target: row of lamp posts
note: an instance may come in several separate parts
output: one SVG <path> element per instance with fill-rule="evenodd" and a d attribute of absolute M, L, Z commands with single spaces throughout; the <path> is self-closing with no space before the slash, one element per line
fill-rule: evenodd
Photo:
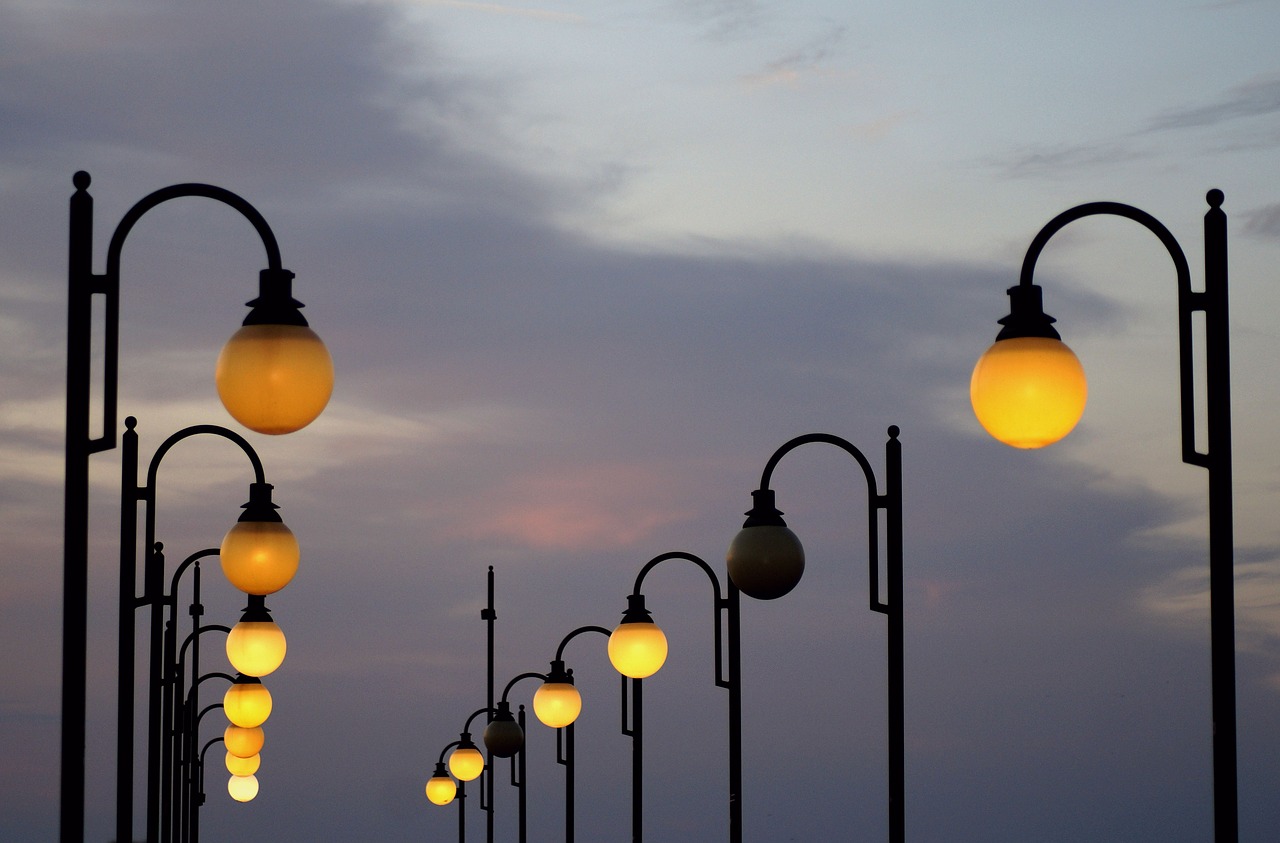
<path fill-rule="evenodd" d="M 798 537 L 786 526 L 769 485 L 775 468 L 785 455 L 804 444 L 824 443 L 838 447 L 858 463 L 868 485 L 869 576 L 870 608 L 888 617 L 888 797 L 889 839 L 895 843 L 905 840 L 903 680 L 901 456 L 898 427 L 888 429 L 885 491 L 880 493 L 870 461 L 849 441 L 826 433 L 797 437 L 780 447 L 768 461 L 744 526 L 731 542 L 727 556 L 728 579 L 723 585 L 712 566 L 688 552 L 667 552 L 649 560 L 638 572 L 620 623 L 611 632 L 601 627 L 582 627 L 565 637 L 547 674 L 527 673 L 512 679 L 496 709 L 492 704 L 471 714 L 449 757 L 446 775 L 443 754 L 425 788 L 427 797 L 435 804 L 449 804 L 464 782 L 475 780 L 488 769 L 490 785 L 494 775 L 470 734 L 471 722 L 482 713 L 491 715 L 483 736 L 491 757 L 512 757 L 523 749 L 523 729 L 513 726 L 506 692 L 521 678 L 541 678 L 543 682 L 534 698 L 535 713 L 541 722 L 559 730 L 571 729 L 582 703 L 562 658 L 564 646 L 575 635 L 592 630 L 606 633 L 609 661 L 622 677 L 623 732 L 632 738 L 632 841 L 643 840 L 643 802 L 642 681 L 658 674 L 668 655 L 668 640 L 646 605 L 643 587 L 646 576 L 662 563 L 678 560 L 690 563 L 706 574 L 712 589 L 714 683 L 728 692 L 729 778 L 727 801 L 730 843 L 742 842 L 742 706 L 740 626 L 740 593 L 763 601 L 783 597 L 797 585 L 805 569 L 805 555 Z M 573 842 L 572 749 L 567 754 L 566 841 Z M 882 560 L 879 526 L 883 509 L 886 533 Z M 459 810 L 459 840 L 465 840 L 465 818 Z M 485 807 L 492 830 L 492 787 Z M 883 566 L 887 600 L 879 599 Z M 524 810 L 519 811 L 520 840 L 524 840 Z M 563 740 L 572 746 L 571 732 Z"/>
<path fill-rule="evenodd" d="M 996 440 L 1021 449 L 1038 449 L 1066 437 L 1084 413 L 1087 391 L 1083 368 L 1043 311 L 1041 288 L 1032 282 L 1036 262 L 1049 240 L 1070 222 L 1096 215 L 1118 216 L 1138 223 L 1158 238 L 1173 260 L 1177 283 L 1182 461 L 1208 471 L 1211 676 L 1214 838 L 1219 843 L 1238 841 L 1229 341 L 1226 220 L 1221 190 L 1207 193 L 1209 208 L 1204 217 L 1204 289 L 1194 291 L 1188 262 L 1180 245 L 1165 226 L 1143 210 L 1115 202 L 1088 203 L 1067 210 L 1047 223 L 1033 240 L 1023 262 L 1020 283 L 1007 291 L 1012 305 L 995 342 L 974 366 L 970 385 L 971 404 L 980 423 Z M 626 678 L 630 678 L 635 733 L 633 783 L 633 841 L 641 840 L 640 680 L 658 671 L 666 657 L 666 639 L 646 609 L 640 586 L 646 572 L 666 558 L 683 558 L 700 566 L 712 579 L 716 612 L 716 684 L 729 689 L 729 827 L 731 843 L 742 840 L 740 655 L 738 644 L 738 593 L 769 600 L 791 591 L 804 569 L 803 550 L 775 507 L 769 480 L 776 462 L 795 446 L 820 440 L 840 447 L 858 462 L 867 478 L 869 498 L 870 609 L 888 615 L 889 625 L 889 833 L 891 843 L 905 840 L 903 684 L 901 454 L 896 427 L 890 429 L 887 492 L 878 494 L 873 471 L 865 457 L 847 441 L 827 434 L 804 435 L 782 446 L 769 461 L 744 528 L 732 542 L 727 559 L 728 581 L 724 594 L 711 566 L 688 554 L 674 553 L 652 559 L 640 572 L 621 624 L 609 635 L 609 659 L 624 677 L 624 732 L 627 724 Z M 1204 317 L 1205 448 L 1197 446 L 1196 367 L 1193 324 L 1197 313 Z M 879 601 L 878 510 L 884 508 L 887 522 L 887 601 Z M 455 792 L 441 762 L 427 785 L 427 796 L 439 805 Z M 471 763 L 451 772 L 461 780 L 484 769 L 483 758 L 470 754 L 465 735 L 454 755 L 465 753 Z M 722 675 L 720 613 L 727 614 L 728 674 Z M 466 829 L 460 812 L 460 841 Z"/>
<path fill-rule="evenodd" d="M 153 457 L 144 484 L 139 484 L 136 420 L 128 418 L 124 437 L 120 554 L 116 840 L 133 840 L 135 613 L 144 606 L 151 608 L 148 689 L 146 841 L 151 842 L 197 838 L 196 809 L 203 795 L 203 757 L 215 741 L 195 750 L 201 716 L 219 707 L 233 722 L 224 735 L 233 797 L 252 798 L 262 722 L 270 709 L 270 694 L 259 680 L 277 667 L 284 655 L 284 637 L 266 609 L 265 596 L 282 588 L 298 569 L 298 544 L 276 513 L 258 456 L 240 434 L 215 425 L 192 426 L 168 438 Z M 85 840 L 85 748 L 87 707 L 89 457 L 117 446 L 120 261 L 124 241 L 137 222 L 156 206 L 178 198 L 199 197 L 215 200 L 239 213 L 255 228 L 265 250 L 267 266 L 259 275 L 259 295 L 248 303 L 250 313 L 219 354 L 213 377 L 223 405 L 236 421 L 258 434 L 284 434 L 303 428 L 321 413 L 332 392 L 333 368 L 328 352 L 300 312 L 302 304 L 291 297 L 293 273 L 282 267 L 276 238 L 259 212 L 238 195 L 219 187 L 194 183 L 174 185 L 151 193 L 130 208 L 110 236 L 104 273 L 93 270 L 93 206 L 88 173 L 75 173 L 69 211 L 68 292 L 60 814 L 60 841 L 74 843 Z M 248 605 L 236 626 L 201 625 L 198 585 L 192 602 L 193 632 L 177 645 L 177 579 L 211 550 L 188 557 L 175 573 L 166 594 L 163 546 L 155 540 L 155 478 L 161 459 L 174 444 L 201 433 L 230 440 L 244 451 L 256 470 L 248 505 L 217 551 L 229 582 L 248 595 Z M 227 656 L 238 675 L 199 673 L 199 637 L 203 632 L 225 631 Z M 198 690 L 203 681 L 220 676 L 232 682 L 221 703 L 200 710 Z M 99 300 L 103 311 L 101 385 L 93 385 L 94 308 Z M 139 503 L 146 506 L 143 593 L 137 594 L 137 520 Z M 96 423 L 92 416 L 95 391 L 102 411 Z"/>
<path fill-rule="evenodd" d="M 249 315 L 219 356 L 214 377 L 222 403 L 235 419 L 255 433 L 284 434 L 303 428 L 320 414 L 332 393 L 333 370 L 329 355 L 292 298 L 292 273 L 283 268 L 276 239 L 259 212 L 236 194 L 208 184 L 179 184 L 149 194 L 127 212 L 110 237 L 104 274 L 93 272 L 93 204 L 88 173 L 77 172 L 69 213 L 66 450 L 60 833 L 63 842 L 84 840 L 88 569 L 88 500 L 90 456 L 116 447 L 120 263 L 124 239 L 143 215 L 162 203 L 181 197 L 207 197 L 241 213 L 260 236 L 268 258 Z M 1082 368 L 1043 312 L 1041 290 L 1032 280 L 1036 261 L 1050 239 L 1070 222 L 1093 215 L 1119 216 L 1139 223 L 1160 240 L 1172 258 L 1177 278 L 1183 461 L 1208 471 L 1212 719 L 1215 840 L 1237 840 L 1234 607 L 1226 219 L 1221 191 L 1211 190 L 1204 222 L 1204 290 L 1193 290 L 1186 255 L 1166 227 L 1145 211 L 1115 202 L 1085 203 L 1056 216 L 1035 236 L 1024 260 L 1020 283 L 1009 290 L 1011 309 L 995 344 L 980 358 L 971 378 L 971 401 L 981 424 L 998 440 L 1019 448 L 1040 448 L 1066 436 L 1083 412 L 1086 390 Z M 698 559 L 716 590 L 717 638 L 721 611 L 729 618 L 727 675 L 715 679 L 730 692 L 731 737 L 740 731 L 737 625 L 737 592 L 768 599 L 785 594 L 783 569 L 802 570 L 802 553 L 774 507 L 767 480 L 777 460 L 791 448 L 812 440 L 836 444 L 857 460 L 867 476 L 871 498 L 869 526 L 873 536 L 880 508 L 886 509 L 889 533 L 901 532 L 897 431 L 890 429 L 889 491 L 879 495 L 868 461 L 849 443 L 824 433 L 800 438 L 782 447 L 770 461 L 745 527 L 730 549 L 728 586 L 722 594 L 713 570 Z M 887 602 L 879 602 L 877 539 L 872 538 L 870 607 L 889 616 L 890 840 L 903 840 L 902 760 L 901 557 L 889 552 Z M 145 591 L 136 598 L 136 555 L 123 552 L 137 525 L 122 522 L 120 671 L 130 670 L 128 707 L 132 709 L 133 613 L 141 604 L 153 607 L 153 642 L 163 639 L 163 576 L 150 569 L 164 560 L 148 535 Z M 644 608 L 638 581 L 622 623 L 610 637 L 610 652 L 647 654 L 654 664 L 661 635 Z M 250 650 L 274 635 L 261 584 L 251 584 L 245 616 L 227 638 L 243 639 Z M 103 300 L 104 324 L 100 435 L 92 435 L 92 319 L 94 298 Z M 1193 322 L 1202 313 L 1205 325 L 1205 448 L 1198 447 Z M 118 774 L 117 838 L 132 839 L 132 768 Z M 741 840 L 740 745 L 730 753 L 730 839 Z M 251 681 L 234 681 L 230 698 L 263 701 L 270 696 Z M 123 719 L 119 753 L 132 758 L 132 723 L 125 729 Z M 638 722 L 640 679 L 634 677 L 632 706 Z M 487 714 L 491 721 L 495 711 L 491 681 Z M 149 816 L 147 841 L 160 838 Z M 152 671 L 152 685 L 164 683 L 158 671 Z M 249 528 L 266 535 L 278 527 Z M 257 523 L 277 525 L 278 516 Z"/>

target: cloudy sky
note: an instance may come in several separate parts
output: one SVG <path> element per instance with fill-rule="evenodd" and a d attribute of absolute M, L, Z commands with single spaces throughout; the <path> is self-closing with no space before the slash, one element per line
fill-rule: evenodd
<path fill-rule="evenodd" d="M 6 0 L 0 3 L 0 423 L 0 840 L 52 841 L 57 835 L 67 206 L 74 171 L 92 173 L 99 272 L 113 227 L 143 195 L 173 182 L 206 181 L 240 193 L 269 220 L 308 316 L 334 355 L 339 382 L 326 414 L 291 438 L 251 437 L 305 555 L 298 579 L 269 603 L 290 640 L 288 660 L 268 682 L 275 698 L 257 801 L 232 804 L 212 764 L 204 840 L 453 840 L 457 813 L 429 805 L 421 790 L 440 752 L 485 699 L 485 581 L 496 574 L 497 681 L 546 667 L 563 635 L 584 624 L 614 626 L 641 565 L 666 550 L 694 553 L 718 568 L 768 456 L 791 437 L 818 430 L 850 439 L 883 477 L 885 429 L 900 425 L 905 465 L 907 822 L 912 841 L 1205 841 L 1212 832 L 1204 471 L 1179 463 L 1174 271 L 1159 241 L 1126 219 L 1086 219 L 1056 237 L 1038 266 L 1047 308 L 1090 373 L 1090 407 L 1075 434 L 1047 452 L 1017 453 L 986 438 L 968 410 L 968 372 L 994 336 L 1027 244 L 1045 221 L 1082 201 L 1126 201 L 1156 215 L 1180 240 L 1199 284 L 1205 191 L 1224 190 L 1231 238 L 1241 839 L 1269 841 L 1280 822 L 1280 452 L 1275 445 L 1280 251 L 1280 10 L 1274 2 L 1026 2 L 677 0 L 621 2 Z M 810 557 L 805 581 L 782 601 L 744 604 L 745 840 L 882 839 L 885 823 L 885 618 L 866 610 L 865 484 L 853 460 L 815 444 L 786 457 L 771 484 Z M 212 391 L 213 360 L 254 294 L 263 251 L 245 222 L 220 204 L 190 198 L 151 211 L 129 236 L 122 260 L 122 413 L 138 416 L 144 456 L 188 424 L 233 424 Z M 646 685 L 645 829 L 649 840 L 726 840 L 726 693 L 712 684 L 711 588 L 694 567 L 670 562 L 646 578 L 648 605 L 672 642 L 669 664 Z M 88 841 L 113 836 L 114 602 L 120 459 L 115 451 L 93 458 Z M 586 702 L 578 729 L 578 839 L 628 840 L 629 744 L 618 733 L 618 683 L 596 635 L 567 651 Z M 161 471 L 157 522 L 172 559 L 217 544 L 245 500 L 250 471 L 234 448 L 212 441 L 174 449 Z M 530 840 L 563 835 L 563 780 L 550 731 L 535 724 L 528 738 Z M 206 621 L 231 624 L 243 604 L 213 567 L 205 582 Z M 499 839 L 513 839 L 515 797 L 500 769 Z M 482 819 L 471 799 L 470 839 L 482 839 Z"/>

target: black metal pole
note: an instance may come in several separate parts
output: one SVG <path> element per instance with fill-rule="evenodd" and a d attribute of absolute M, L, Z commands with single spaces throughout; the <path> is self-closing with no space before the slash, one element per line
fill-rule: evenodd
<path fill-rule="evenodd" d="M 886 448 L 886 490 L 883 495 L 878 492 L 874 470 L 865 455 L 849 441 L 831 434 L 816 433 L 799 436 L 782 445 L 769 459 L 762 475 L 759 495 L 768 490 L 773 471 L 784 456 L 801 445 L 818 442 L 834 445 L 853 457 L 862 470 L 868 489 L 869 608 L 887 616 L 887 729 L 889 842 L 902 843 L 905 839 L 905 730 L 902 509 L 900 428 L 893 424 L 888 429 Z M 880 578 L 879 513 L 883 508 L 886 522 L 886 562 L 887 592 L 885 602 L 879 599 Z"/>
<path fill-rule="evenodd" d="M 1233 529 L 1227 242 L 1226 215 L 1221 209 L 1223 192 L 1214 188 L 1205 196 L 1210 208 L 1204 219 L 1205 255 L 1205 289 L 1201 294 L 1191 290 L 1190 271 L 1185 254 L 1169 230 L 1153 216 L 1133 206 L 1112 202 L 1088 203 L 1066 210 L 1046 224 L 1033 240 L 1023 262 L 1018 288 L 1036 287 L 1032 282 L 1035 263 L 1049 239 L 1070 222 L 1092 215 L 1115 215 L 1138 222 L 1158 237 L 1174 262 L 1178 287 L 1180 402 L 1183 462 L 1208 470 L 1211 674 L 1214 826 L 1216 843 L 1236 843 L 1238 837 L 1237 760 L 1235 681 Z M 1195 380 L 1192 318 L 1197 310 L 1205 313 L 1207 452 L 1196 450 Z"/>
<path fill-rule="evenodd" d="M 629 681 L 630 690 L 629 694 L 624 693 L 622 713 L 623 718 L 622 733 L 632 738 L 632 843 L 641 843 L 643 838 L 643 749 L 642 686 L 643 680 L 624 678 L 624 692 Z"/>
<path fill-rule="evenodd" d="M 892 843 L 902 843 L 905 839 L 905 709 L 903 538 L 901 445 L 897 428 L 892 427 L 886 447 L 886 549 L 888 652 L 889 814 L 889 838 Z"/>
<path fill-rule="evenodd" d="M 1234 620 L 1234 572 L 1228 292 L 1227 230 L 1225 213 L 1221 209 L 1223 194 L 1215 190 L 1207 195 L 1211 208 L 1204 217 L 1206 270 L 1204 298 L 1205 321 L 1209 502 L 1212 698 L 1214 778 L 1215 839 L 1229 843 L 1238 840 L 1236 710 Z"/>
<path fill-rule="evenodd" d="M 60 788 L 60 840 L 64 843 L 77 843 L 84 840 L 85 757 L 87 674 L 88 510 L 89 456 L 101 448 L 102 440 L 90 438 L 90 398 L 92 294 L 102 291 L 91 269 L 93 200 L 86 191 L 89 181 L 87 174 L 77 173 L 73 180 L 76 190 L 69 203 L 67 374 L 65 442 L 63 640 L 61 707 Z M 132 829 L 124 839 L 132 840 Z M 107 437 L 115 431 L 103 431 Z"/>
<path fill-rule="evenodd" d="M 495 594 L 493 566 L 489 566 L 487 577 L 487 605 L 481 614 L 487 625 L 487 705 L 486 722 L 492 722 L 494 708 L 495 662 L 495 627 L 496 615 L 494 598 Z M 492 752 L 487 752 L 486 761 L 486 782 L 482 785 L 487 793 L 486 823 L 487 841 L 493 843 L 495 814 L 494 807 L 494 775 L 492 775 L 494 759 Z"/>
<path fill-rule="evenodd" d="M 518 781 L 516 785 L 518 789 L 518 831 L 519 843 L 526 843 L 527 835 L 527 816 L 526 779 L 527 767 L 525 747 L 522 745 L 512 762 L 518 766 Z M 526 729 L 526 716 L 525 707 L 522 703 L 518 708 L 517 724 L 523 734 Z"/>

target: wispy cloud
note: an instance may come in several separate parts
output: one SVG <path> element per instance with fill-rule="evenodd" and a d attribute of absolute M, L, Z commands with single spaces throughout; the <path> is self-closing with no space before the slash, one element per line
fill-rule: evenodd
<path fill-rule="evenodd" d="M 517 6 L 497 3 L 473 2 L 469 0 L 411 0 L 415 5 L 448 7 L 504 16 L 522 17 L 551 22 L 570 23 L 582 23 L 586 18 L 578 14 L 538 8 Z"/>
<path fill-rule="evenodd" d="M 1280 203 L 1263 206 L 1245 214 L 1244 231 L 1248 234 L 1265 238 L 1280 239 Z"/>
<path fill-rule="evenodd" d="M 1005 171 L 1011 177 L 1022 178 L 1080 170 L 1143 158 L 1147 154 L 1125 144 L 1114 142 L 1100 142 L 1095 144 L 1062 144 L 1051 146 L 1030 147 L 1003 159 L 992 159 L 990 163 Z"/>
<path fill-rule="evenodd" d="M 1190 108 L 1165 111 L 1152 119 L 1148 127 L 1148 131 L 1156 131 L 1206 126 L 1228 121 L 1272 114 L 1280 112 L 1280 76 L 1267 76 L 1253 79 L 1228 90 L 1219 101 Z"/>
<path fill-rule="evenodd" d="M 839 45 L 845 38 L 847 27 L 839 25 L 831 27 L 806 43 L 768 63 L 758 71 L 745 75 L 742 81 L 751 86 L 779 84 L 794 84 L 807 75 L 813 75 L 821 70 L 835 54 Z"/>

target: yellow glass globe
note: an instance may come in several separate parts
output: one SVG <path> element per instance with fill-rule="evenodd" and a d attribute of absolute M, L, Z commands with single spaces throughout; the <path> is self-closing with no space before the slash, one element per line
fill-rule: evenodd
<path fill-rule="evenodd" d="M 637 679 L 643 679 L 657 672 L 665 662 L 668 652 L 667 638 L 657 624 L 650 622 L 624 622 L 618 625 L 609 637 L 607 649 L 610 661 L 617 671 L 625 676 Z"/>
<path fill-rule="evenodd" d="M 300 560 L 300 549 L 294 534 L 284 523 L 277 521 L 239 521 L 224 536 L 219 552 L 222 569 L 229 582 L 238 589 L 248 594 L 265 595 L 274 593 L 285 587 L 297 573 Z"/>
<path fill-rule="evenodd" d="M 457 786 L 453 779 L 447 776 L 434 776 L 426 782 L 425 792 L 428 799 L 434 804 L 442 806 L 450 804 L 456 796 Z"/>
<path fill-rule="evenodd" d="M 448 765 L 450 772 L 460 781 L 471 781 L 479 777 L 485 768 L 485 760 L 483 754 L 473 745 L 457 747 L 449 756 Z"/>
<path fill-rule="evenodd" d="M 230 414 L 247 428 L 263 434 L 285 434 L 301 429 L 318 417 L 328 402 L 332 392 L 334 377 L 332 360 L 322 341 L 309 327 L 299 325 L 255 324 L 242 326 L 228 341 L 220 353 L 216 366 L 215 378 L 220 398 Z"/>
<path fill-rule="evenodd" d="M 255 774 L 259 769 L 261 762 L 261 753 L 256 753 L 246 758 L 242 758 L 227 751 L 225 758 L 225 765 L 228 772 L 234 776 L 247 776 Z"/>
<path fill-rule="evenodd" d="M 1014 447 L 1028 449 L 1044 447 L 1065 437 L 1076 425 L 1083 413 L 1087 397 L 1087 386 L 1083 368 L 1074 353 L 1061 340 L 1039 337 L 1020 337 L 996 341 L 978 361 L 973 371 L 970 388 L 972 406 L 980 424 L 997 440 Z"/>
<path fill-rule="evenodd" d="M 259 784 L 255 775 L 241 776 L 232 775 L 228 783 L 228 794 L 236 801 L 242 803 L 252 801 L 259 793 Z"/>
<path fill-rule="evenodd" d="M 246 728 L 252 728 L 262 725 L 270 715 L 272 708 L 272 699 L 269 690 L 259 682 L 236 682 L 229 687 L 224 696 L 223 705 L 227 718 L 233 725 Z"/>
<path fill-rule="evenodd" d="M 274 621 L 239 621 L 226 637 L 226 652 L 228 659 L 235 670 L 247 676 L 260 677 L 268 675 L 279 667 L 285 657 L 287 644 L 283 631 Z"/>
<path fill-rule="evenodd" d="M 224 731 L 224 744 L 228 753 L 241 758 L 249 758 L 260 753 L 265 741 L 265 734 L 261 727 L 248 728 L 229 725 Z"/>
<path fill-rule="evenodd" d="M 541 723 L 553 728 L 563 728 L 573 723 L 581 713 L 582 702 L 580 693 L 573 684 L 560 682 L 544 682 L 535 693 L 533 699 L 534 712 Z"/>

